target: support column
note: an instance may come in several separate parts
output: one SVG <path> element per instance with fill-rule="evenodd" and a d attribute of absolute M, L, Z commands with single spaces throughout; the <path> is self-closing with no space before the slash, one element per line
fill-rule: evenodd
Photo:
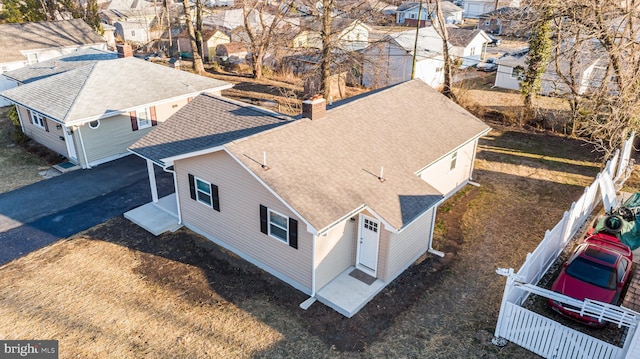
<path fill-rule="evenodd" d="M 152 161 L 147 159 L 146 161 L 150 186 L 153 204 L 158 202 L 158 195 L 156 181 L 154 167 L 154 165 Z"/>

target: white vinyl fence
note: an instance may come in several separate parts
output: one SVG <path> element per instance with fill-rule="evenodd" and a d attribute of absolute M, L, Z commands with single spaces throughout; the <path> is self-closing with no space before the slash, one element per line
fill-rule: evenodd
<path fill-rule="evenodd" d="M 505 344 L 504 339 L 511 341 L 545 358 L 602 358 L 623 359 L 640 358 L 640 331 L 635 330 L 640 320 L 640 314 L 626 309 L 588 300 L 584 302 L 542 289 L 535 286 L 555 261 L 571 239 L 575 236 L 590 216 L 596 206 L 602 201 L 602 205 L 608 210 L 617 206 L 615 183 L 621 186 L 629 172 L 628 167 L 634 163 L 630 160 L 634 134 L 623 145 L 622 151 L 617 151 L 612 159 L 608 161 L 604 169 L 564 215 L 561 221 L 552 229 L 547 231 L 543 240 L 533 252 L 527 255 L 525 263 L 516 273 L 511 269 L 499 269 L 497 273 L 507 277 L 507 282 L 496 327 L 494 344 Z M 532 292 L 555 300 L 573 305 L 584 313 L 592 313 L 606 321 L 629 328 L 624 347 L 620 348 L 563 326 L 552 320 L 521 307 L 528 296 Z"/>

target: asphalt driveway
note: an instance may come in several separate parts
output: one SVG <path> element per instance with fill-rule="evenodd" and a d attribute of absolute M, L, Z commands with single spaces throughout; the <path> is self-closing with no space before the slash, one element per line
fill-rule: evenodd
<path fill-rule="evenodd" d="M 151 196 L 145 161 L 133 155 L 95 167 L 90 170 L 77 170 L 9 192 L 0 194 L 0 265 L 44 247 L 59 240 L 94 226 L 134 208 L 151 201 Z M 160 197 L 173 193 L 173 180 L 170 174 L 157 169 L 156 178 Z"/>

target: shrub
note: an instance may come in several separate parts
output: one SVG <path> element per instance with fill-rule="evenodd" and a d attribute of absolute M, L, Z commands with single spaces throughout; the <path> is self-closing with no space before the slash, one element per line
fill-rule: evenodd
<path fill-rule="evenodd" d="M 14 104 L 11 109 L 9 111 L 7 115 L 8 117 L 14 125 L 15 126 L 20 126 L 19 118 L 16 106 Z"/>

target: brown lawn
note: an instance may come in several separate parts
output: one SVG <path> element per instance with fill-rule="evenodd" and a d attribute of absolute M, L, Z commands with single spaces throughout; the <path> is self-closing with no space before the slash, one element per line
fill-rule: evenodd
<path fill-rule="evenodd" d="M 512 344 L 500 349 L 490 343 L 495 326 L 505 279 L 494 272 L 499 267 L 519 267 L 547 230 L 553 226 L 599 170 L 591 149 L 579 141 L 553 136 L 497 128 L 480 142 L 475 179 L 481 187 L 470 186 L 441 206 L 437 221 L 436 248 L 447 253 L 444 258 L 426 255 L 399 277 L 353 318 L 346 319 L 318 302 L 305 312 L 298 307 L 306 296 L 185 228 L 156 238 L 120 217 L 0 267 L 0 339 L 56 339 L 60 341 L 60 357 L 133 358 L 462 358 L 528 358 L 534 355 Z M 640 181 L 633 176 L 628 189 L 637 190 Z"/>

